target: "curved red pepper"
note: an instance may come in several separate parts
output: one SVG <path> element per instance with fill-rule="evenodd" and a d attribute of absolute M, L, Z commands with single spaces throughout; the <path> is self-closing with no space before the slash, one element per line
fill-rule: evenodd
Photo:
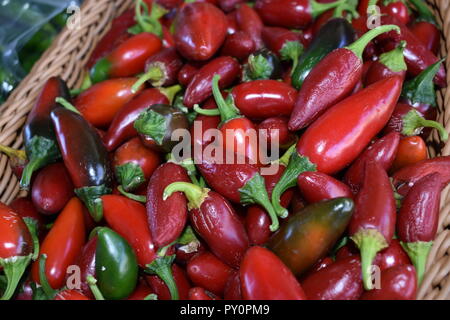
<path fill-rule="evenodd" d="M 197 186 L 186 182 L 175 182 L 167 187 L 164 192 L 164 199 L 168 198 L 175 192 L 180 191 L 184 192 L 189 202 L 188 206 L 190 210 L 190 218 L 191 224 L 195 230 L 208 245 L 212 252 L 224 262 L 234 267 L 238 267 L 241 260 L 249 244 L 245 228 L 230 203 L 218 193 Z"/>
<path fill-rule="evenodd" d="M 377 140 L 366 149 L 353 163 L 344 176 L 344 180 L 350 187 L 355 194 L 358 192 L 363 182 L 365 165 L 369 162 L 376 162 L 380 164 L 385 171 L 389 170 L 395 158 L 397 152 L 400 139 L 400 135 L 396 132 L 392 132 Z"/>
<path fill-rule="evenodd" d="M 156 169 L 150 179 L 147 191 L 147 219 L 153 241 L 158 248 L 166 246 L 176 240 L 181 234 L 185 226 L 187 219 L 186 199 L 184 195 L 178 192 L 172 195 L 171 197 L 164 201 L 163 196 L 165 188 L 175 182 L 191 182 L 184 168 L 176 164 L 168 162 Z"/>
<path fill-rule="evenodd" d="M 275 53 L 280 56 L 283 48 L 287 43 L 292 41 L 297 42 L 301 40 L 298 34 L 288 29 L 276 27 L 264 27 L 261 34 L 265 45 L 267 46 L 269 50 Z"/>
<path fill-rule="evenodd" d="M 138 94 L 140 90 L 134 91 L 131 89 L 137 80 L 136 78 L 120 78 L 118 79 L 112 79 L 101 82 L 91 87 L 82 93 L 75 99 L 74 104 L 88 122 L 97 127 L 106 127 L 110 125 L 116 114 L 121 108 Z"/>
<path fill-rule="evenodd" d="M 75 263 L 77 258 L 81 252 L 85 241 L 85 226 L 82 202 L 76 198 L 72 198 L 67 204 L 63 211 L 60 213 L 51 229 L 41 245 L 40 256 L 45 254 L 47 258 L 45 266 L 45 274 L 52 289 L 58 289 L 64 286 L 64 281 L 66 276 L 67 268 Z M 39 268 L 39 261 L 35 261 L 32 266 L 32 277 L 35 282 L 40 283 Z"/>
<path fill-rule="evenodd" d="M 308 298 L 312 300 L 358 300 L 364 290 L 361 278 L 361 265 L 359 257 L 349 257 L 338 261 L 312 274 L 303 280 L 301 284 Z"/>
<path fill-rule="evenodd" d="M 364 292 L 360 299 L 363 300 L 416 300 L 417 283 L 414 266 L 408 265 L 400 265 L 386 270 L 381 273 L 381 279 L 380 288 Z"/>
<path fill-rule="evenodd" d="M 445 185 L 440 174 L 436 172 L 424 177 L 417 181 L 402 201 L 402 206 L 398 214 L 397 231 L 398 237 L 401 242 L 403 247 L 408 254 L 416 269 L 417 274 L 418 284 L 420 285 L 424 275 L 427 257 L 436 235 L 438 226 L 441 191 Z"/>
<path fill-rule="evenodd" d="M 186 5 L 179 11 L 176 17 L 175 22 L 174 38 L 177 50 L 186 58 L 190 60 L 209 60 L 215 54 L 222 44 L 225 39 L 227 28 L 227 21 L 226 17 L 222 11 L 212 4 L 199 2 L 194 2 Z"/>
<path fill-rule="evenodd" d="M 204 300 L 202 301 L 209 300 L 219 300 L 219 298 L 213 294 L 200 287 L 195 287 L 190 289 L 188 294 L 189 298 L 189 300 Z"/>
<path fill-rule="evenodd" d="M 122 43 L 106 56 L 97 61 L 90 71 L 90 76 L 93 83 L 97 83 L 105 80 L 109 78 L 116 78 L 132 76 L 144 71 L 145 66 L 147 59 L 162 49 L 162 42 L 155 34 L 143 32 L 129 38 Z"/>
<path fill-rule="evenodd" d="M 299 175 L 297 182 L 299 189 L 304 199 L 310 203 L 314 203 L 325 200 L 328 200 L 341 197 L 353 198 L 352 192 L 349 187 L 340 181 L 335 179 L 332 177 L 322 173 L 318 172 L 304 172 Z"/>
<path fill-rule="evenodd" d="M 203 288 L 219 296 L 222 296 L 229 277 L 232 272 L 232 268 L 225 264 L 209 252 L 204 252 L 190 260 L 187 266 L 187 273 L 191 282 L 195 285 Z"/>
<path fill-rule="evenodd" d="M 54 301 L 55 300 L 79 300 L 91 300 L 83 294 L 75 290 L 65 290 L 56 294 Z"/>
<path fill-rule="evenodd" d="M 211 61 L 202 67 L 195 75 L 190 82 L 186 90 L 184 97 L 184 105 L 189 108 L 191 108 L 196 104 L 202 103 L 205 100 L 212 95 L 212 81 L 215 74 L 220 75 L 219 87 L 224 88 L 228 87 L 236 78 L 238 76 L 240 69 L 240 65 L 234 58 L 228 57 L 219 57 Z"/>
<path fill-rule="evenodd" d="M 349 225 L 349 234 L 361 252 L 362 271 L 364 286 L 367 290 L 372 290 L 371 267 L 377 252 L 388 247 L 395 232 L 396 212 L 396 205 L 393 190 L 388 175 L 378 162 L 367 162 L 365 166 L 364 182 L 355 200 L 355 211 Z"/>
<path fill-rule="evenodd" d="M 263 42 L 261 37 L 261 33 L 263 28 L 263 23 L 260 17 L 256 11 L 251 7 L 244 3 L 244 4 L 240 5 L 236 10 L 236 20 L 239 30 L 240 30 L 248 34 L 251 38 L 255 46 L 255 49 L 259 49 L 263 46 Z"/>
<path fill-rule="evenodd" d="M 406 167 L 427 159 L 428 155 L 427 146 L 425 142 L 421 137 L 417 136 L 413 136 L 411 137 L 407 137 L 400 140 L 398 150 L 394 161 L 392 167 L 392 169 L 394 172 Z"/>
<path fill-rule="evenodd" d="M 244 300 L 306 300 L 305 293 L 295 277 L 291 272 L 275 254 L 264 248 L 255 246 L 248 250 L 243 260 L 239 271 L 241 284 L 242 296 Z"/>
<path fill-rule="evenodd" d="M 178 290 L 180 300 L 188 300 L 188 293 L 191 286 L 187 277 L 184 270 L 177 265 L 173 264 L 171 269 L 176 286 Z M 157 276 L 146 276 L 146 280 L 152 290 L 157 296 L 159 300 L 171 300 L 171 294 L 166 284 Z"/>
<path fill-rule="evenodd" d="M 197 64 L 193 63 L 186 63 L 180 70 L 178 74 L 178 81 L 182 86 L 187 87 L 193 78 L 200 68 L 201 66 Z"/>
<path fill-rule="evenodd" d="M 74 195 L 74 187 L 70 177 L 63 163 L 55 163 L 43 168 L 37 175 L 32 185 L 31 196 L 35 208 L 41 213 L 47 215 L 57 214 L 64 208 L 67 203 Z"/>
<path fill-rule="evenodd" d="M 253 41 L 250 36 L 246 33 L 242 31 L 238 31 L 228 35 L 221 50 L 221 56 L 231 56 L 241 61 L 247 59 L 249 55 L 255 51 L 255 46 Z"/>

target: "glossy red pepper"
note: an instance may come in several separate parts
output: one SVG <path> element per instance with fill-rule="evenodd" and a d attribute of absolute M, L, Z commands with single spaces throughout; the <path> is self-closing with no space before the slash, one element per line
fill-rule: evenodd
<path fill-rule="evenodd" d="M 429 50 L 436 54 L 438 53 L 440 46 L 440 40 L 441 36 L 438 23 L 437 22 L 433 12 L 430 9 L 426 3 L 420 0 L 410 0 L 410 3 L 413 4 L 416 11 L 416 18 L 414 22 L 408 27 L 411 31 L 425 46 Z"/>
<path fill-rule="evenodd" d="M 141 280 L 140 280 L 137 285 L 135 291 L 126 299 L 129 300 L 146 300 L 146 297 L 148 300 L 149 295 L 153 294 L 153 290 L 149 287 L 145 281 Z"/>
<path fill-rule="evenodd" d="M 302 276 L 299 280 L 301 283 L 302 279 L 304 279 L 308 277 L 308 276 L 325 268 L 334 263 L 334 261 L 332 258 L 328 257 L 325 257 L 321 259 L 313 266 L 312 266 L 310 270 L 303 275 Z"/>
<path fill-rule="evenodd" d="M 267 136 L 267 142 L 269 149 L 272 141 L 278 141 L 278 143 L 281 147 L 288 146 L 295 142 L 296 136 L 289 131 L 288 126 L 288 117 L 276 116 L 272 117 L 266 119 L 260 123 L 259 123 L 257 128 L 259 133 L 264 136 Z"/>
<path fill-rule="evenodd" d="M 396 266 L 407 265 L 412 264 L 408 256 L 397 239 L 392 239 L 391 243 L 390 243 L 389 247 L 384 249 L 378 253 L 374 260 L 374 264 L 380 268 L 380 272 Z"/>
<path fill-rule="evenodd" d="M 212 4 L 199 2 L 186 4 L 178 13 L 175 20 L 174 38 L 177 50 L 186 58 L 190 60 L 201 60 L 199 61 L 209 60 L 218 50 L 225 39 L 227 31 L 227 21 L 226 17 L 222 11 Z"/>
<path fill-rule="evenodd" d="M 32 200 L 35 207 L 40 213 L 47 215 L 57 214 L 64 208 L 67 203 L 74 195 L 74 187 L 70 177 L 63 163 L 55 163 L 43 168 L 36 176 L 35 180 L 33 181 L 31 195 Z"/>
<path fill-rule="evenodd" d="M 56 294 L 54 301 L 55 300 L 73 300 L 77 301 L 84 300 L 91 300 L 83 294 L 75 290 L 65 290 Z"/>
<path fill-rule="evenodd" d="M 175 182 L 191 182 L 185 170 L 177 164 L 168 162 L 156 169 L 150 179 L 147 191 L 147 219 L 153 241 L 158 248 L 166 246 L 176 240 L 181 234 L 185 226 L 187 220 L 186 197 L 180 192 L 175 193 L 171 197 L 164 201 L 163 194 L 166 187 Z"/>
<path fill-rule="evenodd" d="M 79 291 L 87 297 L 93 299 L 94 297 L 88 284 L 87 277 L 90 276 L 96 277 L 95 269 L 96 265 L 96 258 L 97 238 L 98 237 L 94 236 L 85 244 L 77 260 L 76 264 L 80 269 L 80 281 L 81 279 Z"/>
<path fill-rule="evenodd" d="M 160 155 L 144 146 L 138 137 L 135 137 L 118 148 L 114 154 L 113 164 L 118 182 L 123 188 L 127 192 L 134 190 L 150 179 L 153 173 L 161 162 Z"/>
<path fill-rule="evenodd" d="M 239 31 L 238 28 L 236 14 L 236 10 L 234 10 L 226 15 L 228 27 L 227 25 L 227 33 L 228 35 L 233 34 L 238 31 Z"/>
<path fill-rule="evenodd" d="M 312 274 L 303 280 L 301 284 L 309 300 L 355 300 L 359 299 L 364 290 L 361 278 L 361 263 L 359 257 L 349 257 L 338 261 Z"/>
<path fill-rule="evenodd" d="M 240 65 L 234 58 L 228 57 L 219 57 L 211 61 L 202 67 L 195 75 L 190 82 L 186 90 L 184 97 L 184 105 L 189 108 L 192 108 L 195 104 L 199 104 L 203 102 L 212 95 L 212 82 L 214 75 L 218 74 L 220 77 L 219 87 L 224 88 L 228 87 L 235 80 L 239 73 L 240 69 Z"/>
<path fill-rule="evenodd" d="M 180 70 L 178 74 L 178 81 L 182 86 L 187 87 L 193 78 L 200 68 L 200 65 L 198 65 L 194 63 L 186 63 Z"/>
<path fill-rule="evenodd" d="M 195 287 L 190 289 L 188 294 L 189 298 L 189 300 L 219 300 L 219 298 L 215 295 L 210 292 L 207 291 L 203 288 L 199 287 Z"/>
<path fill-rule="evenodd" d="M 427 258 L 436 235 L 438 226 L 441 191 L 445 185 L 441 176 L 437 171 L 424 177 L 417 181 L 403 200 L 401 208 L 398 215 L 397 230 L 398 237 L 416 269 L 417 274 L 418 284 L 420 285 L 424 275 Z"/>
<path fill-rule="evenodd" d="M 205 252 L 191 259 L 187 266 L 187 273 L 191 282 L 195 285 L 203 288 L 219 296 L 222 296 L 228 279 L 232 272 L 232 268 L 225 264 L 211 253 Z"/>
<path fill-rule="evenodd" d="M 374 29 L 368 32 L 355 42 L 347 47 L 336 49 L 323 58 L 310 72 L 303 83 L 298 95 L 289 123 L 289 130 L 294 131 L 299 130 L 309 125 L 321 115 L 330 107 L 339 102 L 350 94 L 358 82 L 362 78 L 363 66 L 363 60 L 362 56 L 364 48 L 377 36 L 394 29 L 398 30 L 397 26 L 383 26 Z"/>
<path fill-rule="evenodd" d="M 261 33 L 263 28 L 263 22 L 258 14 L 253 8 L 248 5 L 244 3 L 239 6 L 236 10 L 236 20 L 239 30 L 240 30 L 248 34 L 252 39 L 255 46 L 255 49 L 259 49 L 263 46 L 263 42 L 261 37 Z"/>
<path fill-rule="evenodd" d="M 94 128 L 80 115 L 64 108 L 53 110 L 51 115 L 57 136 L 59 147 L 67 170 L 75 187 L 75 192 L 79 198 L 83 201 L 93 218 L 97 221 L 101 220 L 102 213 L 101 206 L 97 200 L 101 195 L 109 193 L 111 190 L 113 178 L 109 156 L 100 137 Z"/>
<path fill-rule="evenodd" d="M 24 197 L 14 199 L 10 204 L 9 207 L 16 213 L 23 218 L 29 217 L 29 218 L 33 219 L 38 222 L 38 229 L 40 230 L 44 223 L 44 220 L 42 215 L 40 215 L 34 206 L 32 201 L 30 198 Z"/>
<path fill-rule="evenodd" d="M 224 262 L 234 267 L 238 267 L 241 260 L 249 244 L 248 238 L 244 227 L 230 203 L 218 193 L 197 186 L 186 182 L 176 182 L 169 185 L 164 192 L 164 199 L 168 198 L 175 192 L 180 191 L 184 192 L 189 202 L 188 206 L 190 210 L 190 217 L 191 224 L 195 230 L 208 245 L 212 252 Z"/>
<path fill-rule="evenodd" d="M 264 248 L 255 246 L 250 248 L 245 255 L 239 271 L 241 284 L 242 296 L 244 300 L 306 300 L 305 293 L 295 277 L 291 272 L 275 254 Z"/>
<path fill-rule="evenodd" d="M 33 257 L 33 243 L 34 239 L 27 225 L 23 219 L 9 207 L 0 202 L 0 265 L 2 268 L 7 281 L 7 285 L 1 297 L 1 300 L 9 300 L 13 295 L 22 276 Z"/>
<path fill-rule="evenodd" d="M 116 78 L 133 76 L 144 71 L 145 66 L 147 59 L 162 49 L 162 42 L 155 34 L 144 32 L 133 36 L 123 42 L 110 53 L 106 56 L 97 61 L 90 71 L 90 76 L 93 83 L 97 83 L 105 80 L 109 78 Z"/>
<path fill-rule="evenodd" d="M 330 3 L 320 3 L 314 0 L 294 0 L 296 1 L 288 0 L 257 0 L 255 4 L 255 8 L 261 17 L 265 24 L 293 29 L 304 29 L 317 17 L 324 12 L 330 9 L 334 8 L 343 3 L 343 1 L 337 1 Z"/>
<path fill-rule="evenodd" d="M 404 24 L 405 25 L 407 25 L 410 21 L 409 10 L 405 3 L 400 0 L 390 0 L 385 4 L 381 6 L 381 14 L 384 14 L 389 15 L 394 17 Z"/>
<path fill-rule="evenodd" d="M 224 292 L 224 300 L 242 300 L 240 277 L 239 271 L 235 271 L 229 276 Z"/>
<path fill-rule="evenodd" d="M 365 166 L 364 182 L 355 200 L 355 211 L 349 225 L 349 234 L 361 252 L 362 271 L 364 286 L 367 290 L 372 290 L 371 267 L 377 252 L 388 247 L 395 232 L 396 214 L 396 205 L 393 190 L 388 175 L 378 162 L 367 162 Z"/>
<path fill-rule="evenodd" d="M 201 150 L 215 140 L 212 135 L 208 135 L 207 133 L 209 129 L 216 129 L 219 127 L 221 120 L 220 116 L 211 116 L 207 115 L 197 114 L 197 117 L 195 118 L 194 125 L 192 125 L 190 131 L 192 139 L 192 146 L 197 147 Z M 214 98 L 208 98 L 202 107 L 205 110 L 209 110 L 217 108 Z"/>
<path fill-rule="evenodd" d="M 80 200 L 76 198 L 72 198 L 57 218 L 53 226 L 45 238 L 40 249 L 40 256 L 45 255 L 47 256 L 45 267 L 45 274 L 52 289 L 58 289 L 64 286 L 66 276 L 67 268 L 75 263 L 83 248 L 85 241 L 85 225 L 83 211 L 83 206 Z M 32 268 L 32 277 L 35 282 L 40 283 L 39 268 L 39 260 L 33 263 Z"/>
<path fill-rule="evenodd" d="M 360 298 L 362 300 L 416 300 L 417 283 L 415 271 L 414 267 L 410 265 L 400 265 L 386 270 L 381 273 L 381 277 L 380 288 L 376 288 L 370 291 L 364 292 Z"/>
<path fill-rule="evenodd" d="M 344 177 L 345 183 L 350 186 L 354 194 L 358 192 L 363 182 L 365 166 L 367 162 L 376 162 L 380 164 L 385 171 L 388 171 L 391 167 L 397 153 L 400 139 L 400 135 L 396 132 L 392 132 L 377 140 L 365 149 L 365 150 L 353 163 L 347 171 Z"/>
<path fill-rule="evenodd" d="M 121 108 L 138 94 L 140 90 L 135 92 L 131 89 L 137 80 L 136 78 L 120 78 L 118 79 L 112 79 L 101 82 L 91 87 L 82 93 L 75 99 L 74 104 L 88 122 L 97 127 L 106 127 L 110 125 L 116 114 Z"/>
<path fill-rule="evenodd" d="M 299 189 L 304 199 L 310 203 L 314 203 L 319 202 L 324 200 L 328 200 L 341 197 L 353 198 L 352 192 L 349 187 L 340 181 L 332 177 L 322 173 L 318 172 L 302 172 L 298 177 L 297 181 Z"/>
<path fill-rule="evenodd" d="M 238 31 L 228 35 L 221 50 L 221 55 L 226 56 L 231 56 L 241 61 L 247 59 L 249 55 L 255 51 L 255 46 L 253 41 L 250 36 L 246 33 L 242 31 Z"/>
<path fill-rule="evenodd" d="M 417 136 L 413 136 L 411 137 L 407 137 L 400 140 L 398 150 L 394 161 L 392 167 L 392 169 L 394 172 L 406 167 L 427 159 L 428 155 L 427 147 L 425 141 L 421 137 Z"/>
<path fill-rule="evenodd" d="M 296 33 L 290 30 L 284 28 L 274 27 L 264 27 L 261 34 L 265 45 L 269 48 L 268 49 L 280 56 L 284 46 L 289 42 L 296 42 L 300 41 L 300 36 Z"/>
<path fill-rule="evenodd" d="M 188 300 L 188 293 L 191 286 L 189 282 L 188 278 L 184 270 L 175 264 L 173 264 L 171 269 L 176 286 L 178 290 L 180 300 Z M 171 300 L 171 294 L 166 284 L 157 276 L 146 276 L 146 280 L 152 290 L 157 296 L 159 300 Z"/>
<path fill-rule="evenodd" d="M 404 50 L 405 61 L 408 67 L 408 74 L 411 76 L 416 76 L 433 64 L 439 60 L 432 52 L 428 50 L 416 36 L 404 25 L 393 16 L 384 15 L 380 17 L 382 25 L 393 24 L 398 25 L 401 31 L 400 34 L 391 32 L 378 38 L 386 50 L 392 50 L 401 41 L 406 41 L 407 44 Z M 446 87 L 446 72 L 443 66 L 441 65 L 437 74 L 434 79 L 434 82 L 440 87 Z"/>

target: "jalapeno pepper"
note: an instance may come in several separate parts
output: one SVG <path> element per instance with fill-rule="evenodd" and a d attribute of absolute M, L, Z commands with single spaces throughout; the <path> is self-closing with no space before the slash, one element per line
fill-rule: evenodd
<path fill-rule="evenodd" d="M 102 217 L 102 211 L 101 204 L 98 200 L 101 195 L 110 193 L 112 184 L 112 170 L 110 165 L 108 153 L 95 129 L 79 114 L 63 108 L 52 111 L 51 116 L 58 140 L 58 144 L 62 154 L 65 166 L 67 169 L 75 187 L 75 192 L 84 202 L 95 221 L 100 221 Z"/>
<path fill-rule="evenodd" d="M 348 198 L 339 198 L 321 202 L 310 205 L 292 216 L 269 241 L 268 246 L 291 270 L 297 277 L 305 272 L 314 265 L 317 261 L 325 256 L 345 231 L 352 215 L 354 208 L 354 204 L 352 200 Z"/>
<path fill-rule="evenodd" d="M 33 173 L 47 164 L 54 162 L 61 157 L 58 147 L 55 133 L 50 116 L 50 112 L 60 106 L 54 99 L 61 97 L 70 100 L 70 96 L 69 91 L 65 83 L 59 78 L 53 77 L 47 81 L 28 116 L 24 129 L 24 142 L 28 163 L 24 169 L 20 184 L 22 189 L 28 189 L 30 184 L 31 178 Z"/>

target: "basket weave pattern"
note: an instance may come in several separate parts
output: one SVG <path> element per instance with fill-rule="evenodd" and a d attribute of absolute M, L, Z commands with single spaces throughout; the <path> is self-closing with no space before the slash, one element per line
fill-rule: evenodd
<path fill-rule="evenodd" d="M 65 28 L 28 75 L 0 108 L 0 144 L 16 148 L 21 148 L 23 143 L 22 136 L 22 128 L 37 96 L 42 86 L 49 77 L 58 75 L 67 81 L 69 88 L 76 88 L 81 85 L 84 74 L 83 68 L 96 44 L 109 29 L 112 19 L 133 6 L 135 0 L 85 0 L 81 10 L 81 30 Z M 421 287 L 418 292 L 418 299 L 431 299 L 435 300 L 450 299 L 450 185 L 442 193 L 439 229 L 438 234 L 428 260 L 427 270 Z M 441 56 L 447 56 L 450 49 L 450 0 L 427 0 L 442 26 Z M 7 156 L 0 155 L 0 201 L 8 203 L 20 194 L 19 185 L 8 164 Z M 450 132 L 450 89 L 438 91 L 439 120 Z M 430 156 L 443 155 L 450 155 L 450 141 L 445 144 L 441 143 L 438 136 L 435 132 L 430 139 Z M 446 70 L 450 69 L 450 55 L 446 61 Z M 450 71 L 447 80 L 450 84 Z"/>

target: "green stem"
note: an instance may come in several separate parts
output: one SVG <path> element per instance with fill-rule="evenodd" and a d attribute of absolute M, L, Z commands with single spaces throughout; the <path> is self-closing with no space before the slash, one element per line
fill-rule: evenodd
<path fill-rule="evenodd" d="M 175 258 L 175 254 L 171 256 L 159 257 L 155 259 L 152 263 L 146 266 L 146 270 L 148 273 L 155 274 L 165 283 L 169 290 L 171 295 L 172 300 L 179 300 L 179 295 L 177 286 L 175 281 L 173 275 L 171 267 Z"/>
<path fill-rule="evenodd" d="M 57 291 L 51 287 L 51 286 L 48 281 L 46 274 L 46 265 L 47 255 L 43 253 L 40 257 L 39 262 L 39 276 L 40 284 L 44 292 L 47 296 L 49 299 L 53 300 L 53 299 L 57 293 Z"/>
<path fill-rule="evenodd" d="M 130 199 L 138 202 L 145 203 L 147 202 L 147 200 L 146 196 L 132 194 L 125 191 L 122 185 L 119 185 L 117 188 L 120 193 L 126 197 Z"/>
<path fill-rule="evenodd" d="M 97 281 L 92 275 L 88 275 L 86 278 L 88 284 L 90 289 L 96 300 L 105 300 L 105 298 L 103 296 L 103 295 L 97 285 Z"/>
<path fill-rule="evenodd" d="M 162 29 L 159 19 L 167 13 L 167 10 L 158 5 L 154 2 L 152 5 L 152 9 L 150 14 L 147 4 L 142 0 L 137 0 L 135 8 L 135 18 L 142 31 L 156 34 L 160 38 L 163 36 Z M 142 9 L 145 12 L 142 15 Z"/>
<path fill-rule="evenodd" d="M 343 4 L 347 0 L 340 0 L 330 3 L 320 3 L 314 0 L 310 0 L 311 8 L 311 12 L 314 19 L 316 18 L 325 12 L 329 10 L 337 7 Z"/>
<path fill-rule="evenodd" d="M 145 82 L 150 81 L 153 87 L 159 87 L 161 86 L 161 82 L 164 78 L 164 73 L 160 66 L 153 66 L 145 73 L 141 76 L 139 78 L 136 82 L 132 87 L 131 89 L 132 93 L 134 93 L 138 92 L 141 87 L 141 86 L 145 84 Z"/>
<path fill-rule="evenodd" d="M 155 294 L 150 294 L 143 299 L 144 300 L 148 300 L 146 301 L 153 300 L 158 300 L 158 296 Z"/>
<path fill-rule="evenodd" d="M 29 217 L 24 217 L 23 219 L 24 221 L 27 226 L 32 238 L 33 246 L 33 253 L 31 258 L 34 261 L 38 259 L 40 249 L 40 245 L 38 235 L 38 222 L 36 219 Z"/>
<path fill-rule="evenodd" d="M 365 49 L 368 44 L 375 38 L 380 35 L 384 33 L 389 32 L 394 30 L 400 33 L 400 29 L 398 26 L 394 25 L 384 25 L 373 29 L 367 32 L 359 38 L 359 39 L 348 46 L 345 48 L 351 51 L 361 60 L 362 60 L 362 56 Z"/>
<path fill-rule="evenodd" d="M 219 81 L 221 77 L 217 74 L 215 74 L 212 81 L 212 91 L 221 116 L 222 123 L 238 117 L 239 115 L 238 111 L 234 104 L 229 101 L 225 101 L 219 88 Z"/>
<path fill-rule="evenodd" d="M 30 185 L 31 179 L 34 172 L 40 168 L 45 164 L 45 159 L 38 157 L 34 157 L 29 160 L 29 161 L 23 170 L 22 176 L 20 182 L 20 186 L 22 190 L 28 190 Z"/>
<path fill-rule="evenodd" d="M 203 188 L 200 187 L 191 183 L 183 182 L 174 182 L 165 188 L 163 195 L 163 200 L 166 201 L 168 197 L 169 197 L 175 192 L 183 192 L 188 200 L 188 206 L 189 210 L 195 209 L 199 209 L 204 200 L 208 195 L 209 189 Z"/>
<path fill-rule="evenodd" d="M 23 150 L 18 150 L 2 145 L 0 145 L 0 153 L 4 153 L 6 155 L 11 159 L 12 158 L 16 158 L 20 160 L 25 161 L 27 160 L 26 152 Z"/>
<path fill-rule="evenodd" d="M 286 167 L 288 166 L 290 160 L 292 155 L 296 149 L 296 144 L 291 145 L 288 149 L 278 161 L 278 162 Z"/>
<path fill-rule="evenodd" d="M 81 115 L 81 114 L 77 108 L 72 104 L 64 98 L 60 97 L 57 97 L 55 100 L 55 102 L 59 103 L 61 105 L 65 108 L 77 114 Z"/>
<path fill-rule="evenodd" d="M 393 72 L 398 72 L 405 71 L 407 70 L 407 66 L 404 59 L 404 50 L 406 46 L 406 41 L 401 41 L 399 45 L 394 50 L 384 53 L 380 55 L 379 62 L 385 66 L 390 70 Z"/>
<path fill-rule="evenodd" d="M 159 91 L 166 96 L 169 101 L 169 102 L 172 106 L 175 97 L 182 89 L 183 88 L 179 85 L 175 85 L 170 87 L 164 88 L 159 88 Z"/>
<path fill-rule="evenodd" d="M 415 110 L 410 110 L 403 118 L 403 125 L 402 134 L 408 136 L 413 136 L 417 134 L 420 129 L 427 127 L 437 129 L 442 141 L 446 142 L 448 139 L 448 133 L 441 123 L 434 121 L 425 119 Z"/>
<path fill-rule="evenodd" d="M 198 104 L 195 104 L 193 108 L 193 110 L 199 114 L 209 116 L 220 116 L 221 114 L 219 109 L 205 109 L 201 108 Z"/>
<path fill-rule="evenodd" d="M 408 242 L 401 242 L 402 246 L 407 253 L 411 260 L 416 270 L 417 277 L 418 281 L 418 287 L 422 283 L 423 277 L 425 272 L 427 259 L 430 251 L 433 244 L 433 241 L 428 242 L 419 241 L 415 242 L 406 243 Z"/>
<path fill-rule="evenodd" d="M 377 253 L 388 246 L 387 241 L 379 231 L 375 229 L 362 229 L 355 234 L 351 238 L 355 243 L 360 250 L 361 259 L 362 273 L 363 283 L 366 290 L 372 290 L 373 286 L 372 279 L 372 264 L 375 257 Z"/>
<path fill-rule="evenodd" d="M 4 259 L 0 259 L 0 264 L 3 268 L 3 270 L 7 280 L 7 286 L 0 300 L 9 300 L 13 296 L 15 292 L 19 282 L 22 276 L 29 264 L 31 260 L 32 254 L 26 256 L 16 256 Z"/>

